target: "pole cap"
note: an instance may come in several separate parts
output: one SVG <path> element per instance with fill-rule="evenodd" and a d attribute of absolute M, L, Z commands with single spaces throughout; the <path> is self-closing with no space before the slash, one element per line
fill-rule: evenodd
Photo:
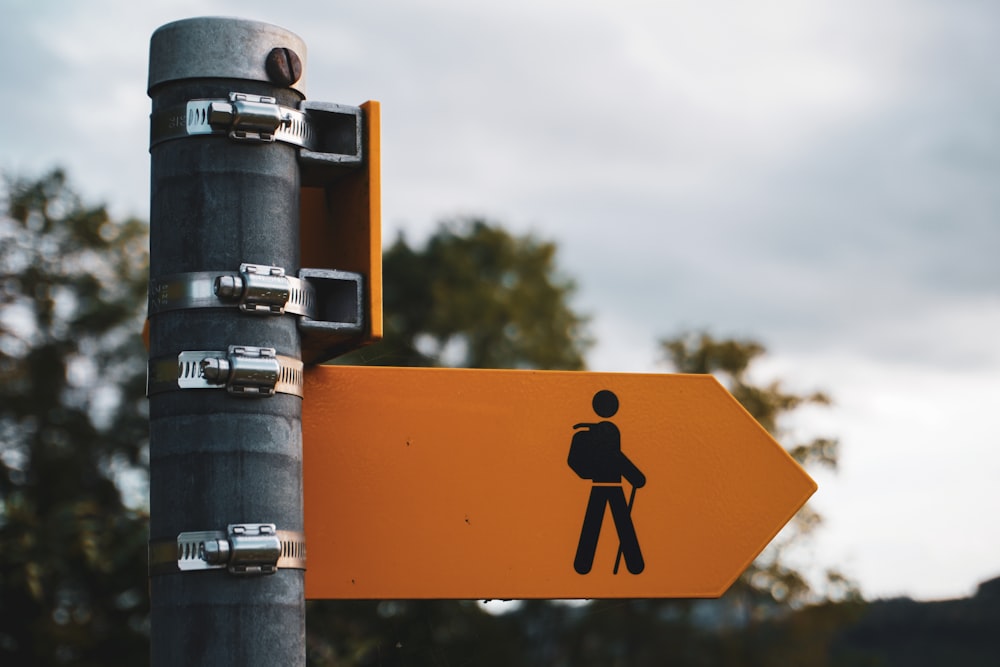
<path fill-rule="evenodd" d="M 225 78 L 267 82 L 292 89 L 305 96 L 305 75 L 306 45 L 299 36 L 281 27 L 257 21 L 225 17 L 199 17 L 181 20 L 163 25 L 152 34 L 150 45 L 148 92 L 151 96 L 155 86 L 177 80 L 203 78 Z M 292 81 L 275 82 L 273 62 L 269 72 L 268 60 L 276 49 L 286 54 L 290 52 L 298 61 L 298 76 Z"/>

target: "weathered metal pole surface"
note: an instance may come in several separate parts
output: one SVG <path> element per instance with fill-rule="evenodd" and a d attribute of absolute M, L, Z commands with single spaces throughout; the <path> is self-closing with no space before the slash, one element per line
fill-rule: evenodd
<path fill-rule="evenodd" d="M 254 562 L 254 549 L 267 551 L 270 546 L 245 542 L 249 576 L 223 568 L 187 572 L 165 560 L 164 573 L 153 572 L 155 546 L 184 555 L 180 535 L 200 531 L 226 531 L 234 525 L 274 524 L 278 533 L 303 530 L 301 455 L 301 396 L 294 393 L 295 360 L 300 359 L 300 340 L 294 317 L 249 314 L 236 307 L 201 307 L 227 290 L 227 283 L 214 284 L 202 272 L 230 272 L 228 289 L 238 291 L 241 263 L 283 268 L 290 277 L 299 271 L 298 209 L 300 181 L 295 144 L 254 140 L 254 135 L 274 130 L 254 101 L 295 109 L 304 97 L 301 72 L 306 46 L 292 33 L 268 24 L 228 18 L 197 18 L 167 24 L 152 34 L 148 92 L 152 100 L 150 248 L 150 430 L 151 648 L 153 665 L 301 665 L 305 664 L 304 570 L 279 566 L 274 573 Z M 193 538 L 200 562 L 235 562 L 241 545 L 207 535 Z M 271 396 L 253 385 L 260 375 L 270 374 L 268 347 L 281 359 L 279 389 Z M 197 389 L 183 387 L 186 362 L 219 386 Z M 196 124 L 217 128 L 220 117 L 244 135 L 194 134 Z M 248 108 L 226 103 L 234 92 L 247 95 Z M 245 362 L 234 357 L 233 345 L 251 350 Z M 225 382 L 244 372 L 247 385 Z M 217 100 L 223 102 L 191 106 L 191 100 Z M 273 535 L 264 527 L 259 534 L 264 542 Z"/>

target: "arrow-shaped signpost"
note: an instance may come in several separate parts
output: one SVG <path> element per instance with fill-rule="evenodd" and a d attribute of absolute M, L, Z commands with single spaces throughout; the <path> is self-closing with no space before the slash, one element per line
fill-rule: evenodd
<path fill-rule="evenodd" d="M 300 39 L 282 28 L 238 19 L 203 18 L 161 26 L 151 40 L 149 92 L 153 100 L 150 305 L 151 517 L 152 656 L 155 663 L 304 664 L 303 567 L 307 598 L 557 598 L 708 597 L 721 595 L 817 488 L 813 481 L 712 376 L 348 367 L 310 367 L 301 386 L 301 368 L 382 337 L 378 102 L 355 107 L 304 100 Z M 305 537 L 300 529 L 298 431 L 301 406 Z"/>
<path fill-rule="evenodd" d="M 328 366 L 307 370 L 303 413 L 305 521 L 309 553 L 305 595 L 310 598 L 603 598 L 720 596 L 816 490 L 816 484 L 712 376 Z"/>

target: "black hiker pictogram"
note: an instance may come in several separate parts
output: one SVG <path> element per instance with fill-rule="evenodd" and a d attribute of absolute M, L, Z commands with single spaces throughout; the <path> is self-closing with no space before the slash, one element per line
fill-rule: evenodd
<path fill-rule="evenodd" d="M 645 567 L 631 515 L 637 489 L 645 485 L 646 477 L 621 450 L 621 436 L 618 427 L 608 419 L 617 413 L 619 404 L 617 396 L 609 390 L 601 390 L 594 395 L 592 403 L 594 412 L 605 421 L 576 424 L 568 459 L 569 466 L 583 479 L 591 480 L 592 484 L 573 567 L 579 574 L 587 574 L 591 570 L 605 513 L 605 507 L 609 507 L 619 541 L 619 548 L 614 568 L 616 575 L 623 555 L 628 572 L 639 575 Z M 630 499 L 626 502 L 622 480 L 623 476 L 631 486 Z"/>

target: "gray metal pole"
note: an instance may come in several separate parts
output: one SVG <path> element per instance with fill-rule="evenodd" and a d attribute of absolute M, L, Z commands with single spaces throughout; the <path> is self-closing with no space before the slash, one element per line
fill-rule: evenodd
<path fill-rule="evenodd" d="M 239 293 L 242 264 L 283 268 L 290 277 L 299 271 L 298 211 L 300 180 L 295 144 L 269 140 L 268 108 L 296 108 L 304 96 L 301 72 L 306 46 L 292 33 L 268 24 L 229 18 L 195 18 L 165 25 L 152 34 L 148 91 L 152 101 L 150 248 L 150 424 L 151 656 L 153 665 L 301 665 L 305 663 L 304 570 L 280 566 L 268 575 L 272 533 L 256 524 L 273 524 L 281 535 L 301 533 L 303 526 L 301 459 L 301 396 L 287 389 L 296 382 L 294 361 L 301 358 L 300 340 L 294 317 L 252 314 L 235 307 L 213 307 L 227 291 Z M 244 562 L 246 568 L 186 570 L 173 563 L 154 573 L 154 547 L 165 547 L 182 561 L 189 546 L 198 564 Z M 280 360 L 278 390 L 272 395 L 259 387 L 271 383 L 273 358 Z M 186 386 L 185 367 L 197 368 L 196 388 Z M 221 282 L 212 282 L 211 273 L 229 272 Z M 297 548 L 282 536 L 282 552 Z M 240 532 L 239 525 L 251 526 L 245 542 Z M 234 129 L 220 134 L 220 124 Z"/>

